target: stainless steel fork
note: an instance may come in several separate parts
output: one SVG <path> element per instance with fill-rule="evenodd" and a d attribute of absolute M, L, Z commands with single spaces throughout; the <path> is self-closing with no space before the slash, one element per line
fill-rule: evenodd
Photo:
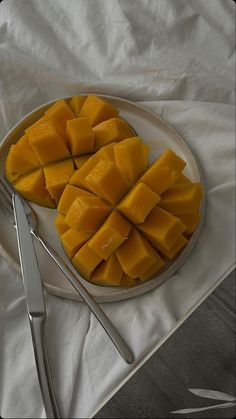
<path fill-rule="evenodd" d="M 20 197 L 24 205 L 32 236 L 38 241 L 53 260 L 85 302 L 89 307 L 102 326 L 124 360 L 129 364 L 133 362 L 134 357 L 132 352 L 118 331 L 104 312 L 80 281 L 76 271 L 74 268 L 69 268 L 57 252 L 52 247 L 49 242 L 40 236 L 37 230 L 37 217 L 36 215 L 28 203 Z M 1 176 L 0 179 L 0 207 L 9 220 L 13 227 L 15 227 L 15 222 L 12 204 L 12 195 L 17 192 L 12 188 L 5 177 Z"/>

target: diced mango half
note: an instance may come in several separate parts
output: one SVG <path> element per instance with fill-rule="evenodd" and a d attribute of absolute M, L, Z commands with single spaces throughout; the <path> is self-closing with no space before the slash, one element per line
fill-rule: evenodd
<path fill-rule="evenodd" d="M 93 152 L 94 148 L 94 133 L 88 120 L 88 118 L 82 117 L 78 117 L 80 118 L 75 118 L 67 121 L 66 129 L 66 133 L 68 141 L 69 146 L 72 156 L 81 155 Z"/>
<path fill-rule="evenodd" d="M 155 192 L 160 195 L 171 186 L 175 183 L 181 172 L 184 168 L 186 164 L 180 157 L 175 154 L 172 150 L 168 149 L 153 163 L 139 180 L 139 181 L 144 183 L 148 186 Z"/>
<path fill-rule="evenodd" d="M 92 155 L 93 154 L 87 154 L 77 157 L 75 157 L 73 158 L 76 169 L 80 169 L 84 164 Z"/>
<path fill-rule="evenodd" d="M 201 218 L 201 214 L 198 212 L 194 212 L 196 213 L 180 214 L 179 213 L 178 218 L 185 224 L 186 228 L 185 234 L 191 234 L 195 230 L 199 223 Z"/>
<path fill-rule="evenodd" d="M 98 197 L 94 196 L 78 196 L 73 202 L 68 211 L 65 218 L 66 223 L 71 227 L 80 231 L 95 232 L 99 227 L 112 210 L 103 200 Z"/>
<path fill-rule="evenodd" d="M 21 176 L 34 170 L 40 167 L 39 161 L 33 149 L 30 144 L 27 136 L 23 135 L 18 141 L 17 143 L 11 146 L 6 159 L 5 168 L 6 175 L 9 181 L 13 183 Z"/>
<path fill-rule="evenodd" d="M 34 126 L 28 133 L 29 142 L 33 148 L 36 155 L 39 161 L 43 166 L 51 162 L 64 159 L 70 157 L 70 153 L 63 140 L 60 136 L 51 122 L 48 121 L 41 124 Z"/>
<path fill-rule="evenodd" d="M 75 198 L 83 196 L 93 196 L 93 195 L 86 191 L 82 189 L 69 184 L 67 184 L 61 196 L 57 209 L 59 213 L 66 215 L 69 209 L 73 202 L 74 202 Z"/>
<path fill-rule="evenodd" d="M 80 111 L 85 100 L 86 100 L 87 96 L 73 96 L 69 102 L 69 105 L 73 112 L 75 116 L 79 116 Z"/>
<path fill-rule="evenodd" d="M 169 250 L 179 236 L 186 230 L 186 226 L 178 218 L 159 207 L 155 207 L 151 212 L 143 223 L 138 225 L 138 227 L 146 236 L 149 239 L 156 245 L 159 245 L 168 250 Z"/>
<path fill-rule="evenodd" d="M 124 272 L 132 278 L 138 278 L 152 266 L 156 261 L 158 256 L 156 251 L 144 237 L 143 235 L 133 228 L 127 240 L 117 249 L 116 254 L 122 268 Z"/>
<path fill-rule="evenodd" d="M 88 242 L 86 242 L 79 250 L 75 255 L 72 260 L 72 262 L 74 265 L 79 271 L 84 278 L 89 279 L 92 273 L 102 260 L 103 259 L 88 246 Z"/>
<path fill-rule="evenodd" d="M 157 205 L 161 198 L 147 186 L 143 183 L 138 183 L 127 193 L 120 203 L 117 208 L 131 221 L 135 224 L 143 223 L 148 215 L 156 205 Z"/>
<path fill-rule="evenodd" d="M 122 175 L 117 168 L 114 163 L 108 160 L 100 160 L 92 170 L 90 171 L 85 180 L 86 184 L 89 186 L 90 190 L 99 196 L 104 199 L 112 205 L 116 205 L 117 203 L 126 192 L 129 188 L 128 182 L 126 180 Z"/>
<path fill-rule="evenodd" d="M 117 117 L 119 113 L 118 109 L 117 109 L 105 100 L 100 97 L 92 95 L 89 95 L 86 99 L 80 111 L 80 116 L 83 116 L 88 118 L 90 123 L 93 127 L 97 125 L 103 121 L 114 117 Z"/>
<path fill-rule="evenodd" d="M 123 175 L 124 175 L 131 185 L 135 183 L 145 171 L 147 168 L 148 160 L 148 156 L 146 151 L 143 152 L 143 145 L 141 141 L 140 137 L 131 137 L 133 138 L 128 138 L 117 144 L 114 147 L 115 164 Z"/>
<path fill-rule="evenodd" d="M 61 236 L 61 240 L 63 248 L 64 248 L 65 252 L 69 258 L 70 259 L 72 259 L 77 252 L 86 242 L 91 236 L 91 232 L 82 231 L 78 231 L 74 229 L 70 228 Z"/>
<path fill-rule="evenodd" d="M 65 220 L 65 216 L 62 214 L 58 213 L 54 221 L 54 224 L 57 231 L 59 235 L 60 236 L 64 234 L 70 227 L 66 224 Z"/>
<path fill-rule="evenodd" d="M 96 269 L 95 269 L 90 278 L 90 281 L 98 285 L 106 285 L 119 286 L 122 278 L 123 272 L 123 271 L 115 254 L 114 254 L 110 256 L 108 260 L 104 261 L 102 261 Z"/>
<path fill-rule="evenodd" d="M 188 243 L 188 241 L 182 234 L 178 236 L 176 240 L 168 250 L 165 248 L 159 245 L 157 246 L 157 250 L 159 251 L 165 256 L 169 259 L 170 259 L 174 258 L 179 251 Z"/>
<path fill-rule="evenodd" d="M 94 140 L 94 147 L 95 151 L 108 144 L 112 142 L 118 142 L 122 140 L 135 135 L 135 133 L 131 126 L 124 120 L 120 118 L 112 118 L 102 122 L 94 127 L 93 130 L 95 135 Z"/>
<path fill-rule="evenodd" d="M 195 213 L 197 212 L 200 206 L 203 196 L 203 191 L 201 183 L 187 183 L 185 184 L 179 184 L 173 186 L 163 193 L 160 203 L 159 202 L 160 207 L 176 215 L 180 214 Z"/>
<path fill-rule="evenodd" d="M 90 240 L 88 245 L 100 256 L 104 259 L 107 260 L 123 242 L 127 239 L 129 232 L 131 229 L 131 225 L 118 211 L 113 211 L 110 215 L 105 222 L 93 236 Z"/>
<path fill-rule="evenodd" d="M 75 118 L 75 116 L 65 100 L 62 99 L 54 103 L 45 113 L 45 114 L 48 118 L 64 141 L 66 144 L 66 122 L 71 119 Z"/>
<path fill-rule="evenodd" d="M 46 207 L 55 208 L 55 203 L 50 196 L 48 192 L 45 188 L 45 179 L 44 174 L 42 169 L 39 169 L 24 176 L 16 182 L 14 186 L 17 191 L 25 198 L 30 201 L 35 202 L 35 203 Z"/>
<path fill-rule="evenodd" d="M 43 168 L 46 181 L 46 188 L 54 201 L 58 204 L 63 191 L 66 185 L 68 184 L 71 177 L 74 172 L 74 167 L 72 159 L 68 159 L 48 166 Z"/>

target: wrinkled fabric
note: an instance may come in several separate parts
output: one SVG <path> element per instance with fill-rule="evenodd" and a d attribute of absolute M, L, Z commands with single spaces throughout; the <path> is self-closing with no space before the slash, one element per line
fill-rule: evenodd
<path fill-rule="evenodd" d="M 141 363 L 163 342 L 235 266 L 235 218 L 234 197 L 235 179 L 234 154 L 234 3 L 230 0 L 186 1 L 160 0 L 77 0 L 17 1 L 5 0 L 0 6 L 0 138 L 29 111 L 54 98 L 86 92 L 100 93 L 123 97 L 137 102 L 164 118 L 182 135 L 200 162 L 206 183 L 207 197 L 206 217 L 201 236 L 189 259 L 173 277 L 152 292 L 128 301 L 101 305 L 135 353 L 135 365 L 128 366 L 121 359 L 98 323 L 84 304 L 45 294 L 48 315 L 46 333 L 51 367 L 60 409 L 63 417 L 83 418 L 91 416 Z M 3 236 L 0 231 L 0 342 L 0 414 L 4 417 L 45 417 L 36 374 L 22 282 L 16 263 L 5 252 Z"/>

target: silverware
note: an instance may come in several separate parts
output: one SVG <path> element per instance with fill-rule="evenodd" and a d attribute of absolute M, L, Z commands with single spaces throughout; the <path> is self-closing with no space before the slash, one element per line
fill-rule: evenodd
<path fill-rule="evenodd" d="M 50 368 L 48 360 L 45 335 L 45 328 L 46 312 L 41 277 L 33 241 L 31 234 L 30 229 L 23 205 L 19 197 L 14 194 L 12 200 L 16 224 L 17 238 L 20 260 L 27 305 L 28 317 L 29 317 L 35 360 L 42 397 L 46 414 L 48 418 L 60 418 L 59 410 L 57 405 Z"/>
<path fill-rule="evenodd" d="M 36 238 L 64 274 L 71 284 L 80 295 L 84 301 L 89 307 L 106 332 L 113 343 L 124 360 L 129 364 L 133 362 L 134 357 L 132 352 L 118 331 L 104 312 L 80 281 L 76 271 L 73 267 L 69 268 L 63 260 L 47 241 L 41 237 L 37 231 L 37 217 L 27 202 L 21 198 L 24 206 L 30 229 L 32 236 Z M 12 209 L 11 197 L 15 192 L 5 178 L 1 177 L 0 180 L 0 207 L 8 218 L 12 225 L 15 226 L 14 216 Z"/>

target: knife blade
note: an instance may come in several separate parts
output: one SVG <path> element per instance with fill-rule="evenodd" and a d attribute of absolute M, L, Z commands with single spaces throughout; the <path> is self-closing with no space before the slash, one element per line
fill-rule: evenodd
<path fill-rule="evenodd" d="M 57 404 L 48 358 L 45 336 L 45 329 L 46 311 L 44 299 L 42 283 L 40 271 L 29 224 L 26 216 L 24 207 L 19 197 L 14 193 L 12 200 L 16 225 L 17 239 L 24 287 L 26 298 L 27 308 L 30 325 L 33 346 L 37 372 L 43 401 L 46 414 L 48 418 L 60 418 L 59 410 Z"/>

